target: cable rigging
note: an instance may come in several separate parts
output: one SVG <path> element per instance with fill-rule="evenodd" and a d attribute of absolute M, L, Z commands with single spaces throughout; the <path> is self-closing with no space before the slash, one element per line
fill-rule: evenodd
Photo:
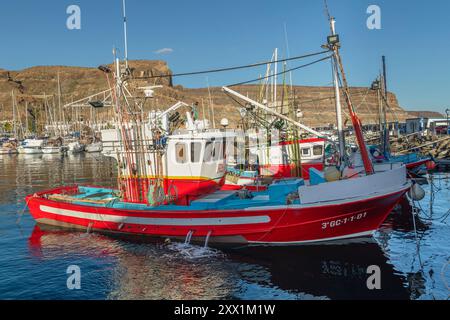
<path fill-rule="evenodd" d="M 282 59 L 274 61 L 268 61 L 252 64 L 238 66 L 223 68 L 214 69 L 199 71 L 190 72 L 173 74 L 168 74 L 156 75 L 141 77 L 132 77 L 137 80 L 144 79 L 152 79 L 159 78 L 176 77 L 198 75 L 212 73 L 216 73 L 236 70 L 256 67 L 269 64 L 273 64 L 282 62 L 302 59 L 319 55 L 324 54 L 329 52 L 329 50 L 323 51 L 294 57 Z"/>

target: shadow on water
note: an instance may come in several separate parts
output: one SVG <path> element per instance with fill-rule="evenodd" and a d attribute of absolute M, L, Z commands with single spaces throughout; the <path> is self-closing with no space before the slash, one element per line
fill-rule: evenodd
<path fill-rule="evenodd" d="M 360 239 L 364 241 L 343 245 L 324 245 L 293 247 L 246 247 L 229 249 L 223 248 L 219 250 L 180 243 L 166 243 L 154 240 L 142 242 L 134 240 L 123 241 L 105 236 L 65 231 L 54 227 L 36 226 L 29 240 L 29 252 L 34 259 L 57 259 L 62 256 L 83 254 L 101 260 L 113 259 L 115 267 L 111 270 L 110 277 L 111 291 L 107 296 L 114 299 L 142 298 L 159 299 L 246 299 L 261 298 L 274 299 L 409 299 L 410 294 L 405 285 L 407 279 L 396 272 L 377 243 L 372 239 Z M 368 290 L 367 280 L 371 274 L 366 273 L 370 265 L 380 266 L 382 290 Z"/>
<path fill-rule="evenodd" d="M 385 256 L 377 243 L 369 240 L 358 243 L 352 243 L 344 245 L 325 245 L 276 248 L 278 247 L 247 247 L 231 253 L 229 258 L 242 262 L 264 266 L 268 271 L 270 282 L 283 290 L 293 292 L 301 291 L 313 296 L 321 296 L 332 299 L 409 299 L 409 292 L 404 286 L 405 279 L 396 272 Z M 367 281 L 372 273 L 368 273 L 368 267 L 373 265 L 379 266 L 381 273 L 381 290 L 368 290 Z"/>

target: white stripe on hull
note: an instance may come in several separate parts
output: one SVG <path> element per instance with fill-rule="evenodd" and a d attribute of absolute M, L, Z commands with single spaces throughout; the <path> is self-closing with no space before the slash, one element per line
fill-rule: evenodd
<path fill-rule="evenodd" d="M 214 226 L 233 225 L 256 224 L 269 223 L 271 220 L 269 216 L 234 217 L 206 218 L 146 218 L 138 217 L 120 216 L 104 214 L 96 214 L 64 209 L 56 208 L 43 205 L 40 205 L 40 210 L 43 212 L 65 216 L 103 222 L 124 223 L 144 225 L 173 226 Z"/>

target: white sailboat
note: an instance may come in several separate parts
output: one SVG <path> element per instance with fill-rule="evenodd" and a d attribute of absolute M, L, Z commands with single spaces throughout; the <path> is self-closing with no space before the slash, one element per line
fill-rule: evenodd
<path fill-rule="evenodd" d="M 45 141 L 41 139 L 26 139 L 22 144 L 22 145 L 18 147 L 18 152 L 21 154 L 41 154 L 43 153 L 42 148 L 43 146 Z"/>

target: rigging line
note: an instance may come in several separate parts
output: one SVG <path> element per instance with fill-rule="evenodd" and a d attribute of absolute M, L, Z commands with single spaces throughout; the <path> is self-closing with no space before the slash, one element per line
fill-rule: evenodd
<path fill-rule="evenodd" d="M 392 113 L 394 117 L 394 119 L 397 123 L 398 122 L 398 118 L 396 113 L 394 109 L 392 108 L 391 107 L 389 103 L 388 102 L 387 98 L 387 94 L 382 96 L 383 100 L 385 103 L 387 107 Z"/>
<path fill-rule="evenodd" d="M 195 75 L 205 74 L 210 73 L 215 73 L 242 69 L 249 68 L 257 67 L 263 65 L 271 64 L 275 63 L 288 61 L 301 59 L 310 57 L 327 53 L 330 51 L 326 50 L 324 51 L 318 52 L 310 54 L 303 55 L 290 58 L 287 58 L 274 61 L 268 61 L 252 64 L 223 68 L 213 69 L 200 71 L 188 72 L 184 73 L 172 74 L 154 75 L 145 77 L 133 77 L 133 79 L 152 79 L 156 78 L 177 77 Z"/>
<path fill-rule="evenodd" d="M 282 71 L 276 74 L 272 74 L 264 77 L 242 82 L 229 85 L 226 87 L 230 87 L 242 85 L 259 81 L 262 79 L 267 79 L 278 76 L 283 74 L 313 65 L 331 58 L 332 57 L 331 55 L 314 61 L 309 63 L 298 66 L 297 67 Z"/>

